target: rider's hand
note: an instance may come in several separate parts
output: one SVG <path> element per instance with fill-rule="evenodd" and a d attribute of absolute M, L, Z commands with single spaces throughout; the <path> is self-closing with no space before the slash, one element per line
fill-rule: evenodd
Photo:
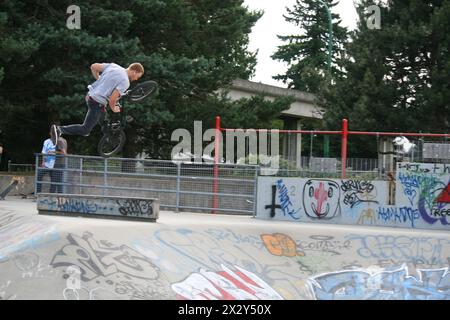
<path fill-rule="evenodd" d="M 121 110 L 121 105 L 118 103 L 116 103 L 116 104 L 112 109 L 113 112 L 115 113 L 119 113 Z"/>

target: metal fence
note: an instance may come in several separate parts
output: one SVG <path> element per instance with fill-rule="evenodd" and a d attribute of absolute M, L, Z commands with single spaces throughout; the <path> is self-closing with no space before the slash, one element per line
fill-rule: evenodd
<path fill-rule="evenodd" d="M 64 156 L 57 156 L 54 168 L 50 170 L 40 166 L 45 155 L 36 153 L 36 179 L 35 194 L 46 192 L 72 194 L 83 194 L 117 196 L 127 196 L 156 198 L 160 199 L 160 208 L 178 211 L 217 212 L 233 214 L 254 214 L 256 207 L 256 182 L 259 166 L 222 164 L 218 165 L 217 192 L 214 192 L 214 166 L 210 164 L 185 162 L 176 162 L 164 160 L 151 160 L 116 158 L 108 158 L 70 155 Z"/>
<path fill-rule="evenodd" d="M 30 173 L 34 172 L 35 169 L 35 165 L 33 164 L 24 164 L 12 163 L 10 159 L 8 162 L 8 171 L 9 173 L 16 172 L 26 173 Z"/>

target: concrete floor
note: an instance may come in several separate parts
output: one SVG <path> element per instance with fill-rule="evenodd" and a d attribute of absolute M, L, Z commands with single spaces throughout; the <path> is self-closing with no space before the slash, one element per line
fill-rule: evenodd
<path fill-rule="evenodd" d="M 0 299 L 403 299 L 450 299 L 450 234 L 445 231 L 415 230 L 375 227 L 325 225 L 258 220 L 251 217 L 187 213 L 160 212 L 160 217 L 156 223 L 49 216 L 38 215 L 34 200 L 9 197 L 0 202 Z"/>

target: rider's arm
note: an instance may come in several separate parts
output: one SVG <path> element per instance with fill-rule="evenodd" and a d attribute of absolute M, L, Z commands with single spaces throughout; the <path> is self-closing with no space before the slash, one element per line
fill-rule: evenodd
<path fill-rule="evenodd" d="M 116 104 L 119 99 L 121 95 L 119 91 L 117 89 L 115 90 L 114 90 L 110 97 L 109 101 L 109 105 L 112 111 L 116 113 L 119 112 L 120 112 L 120 107 L 116 106 Z"/>
<path fill-rule="evenodd" d="M 95 63 L 91 65 L 91 70 L 92 74 L 97 81 L 99 77 L 101 72 L 104 70 L 104 67 L 102 63 Z"/>

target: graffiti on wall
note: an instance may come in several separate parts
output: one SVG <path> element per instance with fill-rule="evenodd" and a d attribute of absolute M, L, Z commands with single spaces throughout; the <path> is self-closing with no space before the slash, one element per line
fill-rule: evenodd
<path fill-rule="evenodd" d="M 278 294 L 275 290 L 259 277 L 253 273 L 237 266 L 232 269 L 228 268 L 224 265 L 221 265 L 221 271 L 215 272 L 200 268 L 199 272 L 192 273 L 184 280 L 178 283 L 172 284 L 172 288 L 177 295 L 179 299 L 196 300 L 283 300 L 282 296 Z"/>
<path fill-rule="evenodd" d="M 358 248 L 357 253 L 361 258 L 385 260 L 391 260 L 395 262 L 411 262 L 418 265 L 440 266 L 448 264 L 447 257 L 445 250 L 450 246 L 450 240 L 443 238 L 419 237 L 396 236 L 374 235 L 348 235 L 347 239 L 353 241 Z"/>
<path fill-rule="evenodd" d="M 417 269 L 418 276 L 410 275 L 406 265 L 403 265 L 395 270 L 377 270 L 373 271 L 368 269 L 354 270 L 347 270 L 327 273 L 310 278 L 308 284 L 313 291 L 314 295 L 317 300 L 414 300 L 450 300 L 450 274 L 448 268 L 434 269 Z"/>
<path fill-rule="evenodd" d="M 341 180 L 341 189 L 344 193 L 343 203 L 351 208 L 360 204 L 374 203 L 378 205 L 378 201 L 374 200 L 376 197 L 376 190 L 374 186 L 371 181 L 363 180 L 348 180 Z"/>
<path fill-rule="evenodd" d="M 299 213 L 300 209 L 295 210 L 291 201 L 291 196 L 295 197 L 295 187 L 291 187 L 290 193 L 282 179 L 276 180 L 276 185 L 271 185 L 271 204 L 265 206 L 265 209 L 270 209 L 270 215 L 272 218 L 275 217 L 276 209 L 281 209 L 285 217 L 289 217 L 295 220 L 299 220 Z M 277 204 L 277 193 L 278 197 L 279 204 Z"/>
<path fill-rule="evenodd" d="M 443 225 L 450 225 L 450 198 L 449 194 L 450 186 L 449 166 L 444 164 L 399 164 L 398 168 L 397 179 L 403 191 L 403 195 L 408 200 L 410 207 L 417 208 L 422 220 L 431 225 L 439 222 Z"/>
<path fill-rule="evenodd" d="M 303 205 L 305 213 L 307 216 L 313 219 L 324 219 L 328 220 L 340 215 L 340 195 L 339 186 L 335 181 L 329 180 L 319 180 L 311 179 L 306 182 L 303 189 Z"/>
<path fill-rule="evenodd" d="M 127 216 L 133 216 L 137 217 L 148 216 L 153 216 L 153 200 L 135 199 L 127 199 L 123 201 L 117 199 L 117 203 L 119 206 L 119 211 L 122 215 Z"/>
<path fill-rule="evenodd" d="M 389 224 L 407 224 L 414 228 L 416 221 L 420 219 L 419 210 L 409 207 L 377 207 L 377 220 Z"/>
<path fill-rule="evenodd" d="M 129 299 L 150 299 L 167 298 L 172 296 L 169 286 L 169 283 L 161 273 L 158 267 L 153 264 L 150 259 L 133 249 L 125 245 L 116 245 L 108 241 L 103 240 L 97 241 L 90 232 L 85 232 L 82 237 L 70 233 L 67 238 L 68 244 L 59 250 L 52 259 L 51 264 L 54 268 L 65 267 L 77 267 L 80 271 L 80 278 L 82 282 L 99 284 L 104 287 L 112 288 L 113 292 Z M 68 273 L 63 276 L 68 279 Z"/>
<path fill-rule="evenodd" d="M 296 242 L 289 236 L 284 234 L 278 233 L 273 234 L 263 234 L 260 236 L 266 248 L 269 253 L 275 256 L 283 256 L 290 257 L 303 256 L 306 254 L 298 248 Z"/>

